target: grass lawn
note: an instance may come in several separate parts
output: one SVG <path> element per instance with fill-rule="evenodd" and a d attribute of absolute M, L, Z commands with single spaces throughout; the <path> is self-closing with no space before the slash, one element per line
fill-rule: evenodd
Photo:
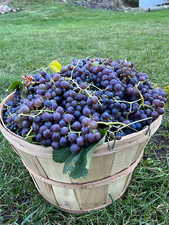
<path fill-rule="evenodd" d="M 64 64 L 68 63 L 71 59 L 90 56 L 97 57 L 111 57 L 115 59 L 122 58 L 135 62 L 138 69 L 148 73 L 155 85 L 163 87 L 169 82 L 168 74 L 169 74 L 169 28 L 168 10 L 146 13 L 127 13 L 87 9 L 60 4 L 53 1 L 39 1 L 28 3 L 20 1 L 14 3 L 18 6 L 22 6 L 24 10 L 15 14 L 0 15 L 0 98 L 2 98 L 7 94 L 5 91 L 11 81 L 16 79 L 25 74 L 41 67 L 45 67 L 52 59 L 57 59 Z M 122 198 L 112 203 L 112 205 L 102 210 L 83 215 L 73 215 L 62 212 L 55 207 L 49 204 L 38 194 L 28 173 L 15 153 L 12 152 L 10 146 L 1 135 L 0 140 L 1 147 L 0 152 L 0 224 L 5 225 L 100 225 L 169 225 L 169 137 L 168 128 L 169 130 L 168 114 L 166 113 L 162 126 L 146 148 L 146 152 L 144 158 L 135 171 L 130 185 L 127 191 Z"/>

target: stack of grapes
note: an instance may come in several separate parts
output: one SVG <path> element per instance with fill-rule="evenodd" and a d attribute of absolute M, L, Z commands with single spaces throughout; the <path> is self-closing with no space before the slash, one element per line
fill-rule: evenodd
<path fill-rule="evenodd" d="M 124 60 L 114 61 L 110 59 L 82 59 L 80 60 L 73 60 L 72 63 L 62 68 L 61 72 L 52 74 L 43 71 L 37 74 L 30 76 L 24 77 L 24 85 L 22 89 L 17 89 L 14 94 L 13 99 L 7 101 L 3 114 L 5 124 L 10 130 L 28 140 L 29 138 L 33 141 L 42 145 L 51 146 L 55 149 L 60 149 L 63 147 L 70 146 L 70 152 L 77 152 L 93 143 L 99 142 L 105 129 L 107 133 L 107 140 L 111 140 L 143 129 L 146 125 L 150 125 L 160 115 L 164 113 L 164 105 L 166 102 L 165 92 L 161 89 L 154 89 L 148 79 L 147 74 L 137 71 L 132 63 Z"/>

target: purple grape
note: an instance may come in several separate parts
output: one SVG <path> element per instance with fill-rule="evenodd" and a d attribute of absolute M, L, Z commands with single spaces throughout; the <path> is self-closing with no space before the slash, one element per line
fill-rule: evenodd
<path fill-rule="evenodd" d="M 121 110 L 126 110 L 127 109 L 127 105 L 125 103 L 121 103 L 120 106 Z"/>
<path fill-rule="evenodd" d="M 38 97 L 33 100 L 33 105 L 37 108 L 42 107 L 43 103 L 43 98 L 42 97 Z"/>
<path fill-rule="evenodd" d="M 38 142 L 42 141 L 42 135 L 38 133 L 35 137 L 35 140 Z"/>
<path fill-rule="evenodd" d="M 81 114 L 79 111 L 75 111 L 74 114 L 75 117 L 78 118 L 82 115 Z"/>
<path fill-rule="evenodd" d="M 52 140 L 55 141 L 59 141 L 60 139 L 60 134 L 57 132 L 56 132 L 52 134 Z"/>
<path fill-rule="evenodd" d="M 44 84 L 40 84 L 39 87 L 39 89 L 43 89 L 46 90 L 46 85 Z"/>
<path fill-rule="evenodd" d="M 110 114 L 108 112 L 104 112 L 102 115 L 102 118 L 106 120 L 110 118 Z"/>
<path fill-rule="evenodd" d="M 135 93 L 135 89 L 133 87 L 129 87 L 126 89 L 126 93 L 129 95 L 134 95 Z"/>
<path fill-rule="evenodd" d="M 66 122 L 64 120 L 60 120 L 59 123 L 60 127 L 62 127 L 66 126 Z"/>
<path fill-rule="evenodd" d="M 123 88 L 122 87 L 120 83 L 116 83 L 114 86 L 114 90 L 117 91 L 119 91 Z"/>
<path fill-rule="evenodd" d="M 33 76 L 34 80 L 39 81 L 41 79 L 41 75 L 40 74 L 36 74 Z"/>
<path fill-rule="evenodd" d="M 63 116 L 64 120 L 68 123 L 72 123 L 70 122 L 74 121 L 74 116 L 70 114 L 64 114 L 64 118 Z"/>
<path fill-rule="evenodd" d="M 82 130 L 82 134 L 84 134 L 84 135 L 89 133 L 89 131 L 90 131 L 88 127 L 82 127 L 81 132 Z"/>
<path fill-rule="evenodd" d="M 82 126 L 88 126 L 91 121 L 92 120 L 87 117 L 83 117 L 81 120 L 82 122 Z"/>
<path fill-rule="evenodd" d="M 58 81 L 60 78 L 60 74 L 59 74 L 55 73 L 57 74 L 53 74 L 52 78 L 54 81 Z"/>
<path fill-rule="evenodd" d="M 43 125 L 41 126 L 40 126 L 39 130 L 40 134 L 43 134 L 43 130 L 44 132 L 47 128 L 47 127 Z"/>
<path fill-rule="evenodd" d="M 53 124 L 51 127 L 51 131 L 55 132 L 60 131 L 60 126 L 57 124 Z"/>
<path fill-rule="evenodd" d="M 53 148 L 54 149 L 59 149 L 59 147 L 60 147 L 58 142 L 53 141 L 51 144 L 51 145 Z"/>
<path fill-rule="evenodd" d="M 82 81 L 79 85 L 80 88 L 82 89 L 86 89 L 88 86 L 88 84 L 83 82 Z"/>
<path fill-rule="evenodd" d="M 81 125 L 80 122 L 76 121 L 72 124 L 72 129 L 73 129 L 77 131 L 79 131 L 81 129 Z"/>
<path fill-rule="evenodd" d="M 101 134 L 99 132 L 96 132 L 95 134 L 94 132 L 95 140 L 98 141 L 101 139 Z"/>
<path fill-rule="evenodd" d="M 62 115 L 64 113 L 64 109 L 60 106 L 58 106 L 56 110 L 56 112 L 60 113 Z"/>
<path fill-rule="evenodd" d="M 49 107 L 51 106 L 51 101 L 49 100 L 45 100 L 44 102 L 44 106 Z"/>
<path fill-rule="evenodd" d="M 84 107 L 82 111 L 83 115 L 88 116 L 91 114 L 91 110 L 86 106 L 87 107 Z"/>
<path fill-rule="evenodd" d="M 69 131 L 68 127 L 62 127 L 60 131 L 60 132 L 63 136 L 67 135 Z"/>
<path fill-rule="evenodd" d="M 24 128 L 28 128 L 30 124 L 29 121 L 25 120 L 23 120 L 22 123 L 22 127 Z"/>
<path fill-rule="evenodd" d="M 36 94 L 40 95 L 44 95 L 45 94 L 45 90 L 39 89 L 37 89 L 36 92 Z"/>
<path fill-rule="evenodd" d="M 152 103 L 156 106 L 159 107 L 161 105 L 161 101 L 157 99 L 154 99 Z"/>
<path fill-rule="evenodd" d="M 51 93 L 50 92 L 46 92 L 45 95 L 45 96 L 47 99 L 51 99 L 52 97 Z"/>
<path fill-rule="evenodd" d="M 52 125 L 52 122 L 48 122 L 50 121 L 44 123 L 44 125 L 48 128 L 50 129 Z"/>
<path fill-rule="evenodd" d="M 79 146 L 83 146 L 84 144 L 84 138 L 81 136 L 77 138 L 76 141 L 77 145 Z"/>
<path fill-rule="evenodd" d="M 146 109 L 145 112 L 147 116 L 150 116 L 152 112 L 152 110 L 150 109 Z"/>
<path fill-rule="evenodd" d="M 45 77 L 47 73 L 44 71 L 42 71 L 40 72 L 41 76 Z"/>
<path fill-rule="evenodd" d="M 43 135 L 46 139 L 47 138 L 51 136 L 51 133 L 49 129 L 47 129 L 43 131 Z"/>
<path fill-rule="evenodd" d="M 72 143 L 74 143 L 76 141 L 77 137 L 78 136 L 74 133 L 69 133 L 68 136 L 68 140 Z"/>
<path fill-rule="evenodd" d="M 73 98 L 71 97 L 67 97 L 66 101 L 69 103 L 71 103 L 73 100 Z"/>
<path fill-rule="evenodd" d="M 75 100 L 74 99 L 71 103 L 72 106 L 76 106 L 77 105 L 77 101 Z"/>
<path fill-rule="evenodd" d="M 130 124 L 130 121 L 128 120 L 124 120 L 123 123 L 126 124 Z"/>
<path fill-rule="evenodd" d="M 45 139 L 41 141 L 40 144 L 46 146 L 50 146 L 51 144 L 51 140 L 49 139 Z"/>
<path fill-rule="evenodd" d="M 97 128 L 97 122 L 93 120 L 91 120 L 88 125 L 90 127 L 88 128 L 95 129 Z"/>
<path fill-rule="evenodd" d="M 19 108 L 18 113 L 22 113 L 25 114 L 30 112 L 30 110 L 28 106 L 23 104 L 22 106 L 21 104 L 20 110 Z"/>
<path fill-rule="evenodd" d="M 61 87 L 64 88 L 69 88 L 70 84 L 66 81 L 62 81 L 60 84 Z"/>
<path fill-rule="evenodd" d="M 62 89 L 60 88 L 55 88 L 55 92 L 57 96 L 62 94 Z"/>
<path fill-rule="evenodd" d="M 74 108 L 71 106 L 69 106 L 66 111 L 71 114 L 75 113 L 74 112 Z"/>
<path fill-rule="evenodd" d="M 53 116 L 54 121 L 59 121 L 61 118 L 61 114 L 58 112 L 54 112 L 52 116 Z"/>
<path fill-rule="evenodd" d="M 39 83 L 45 83 L 47 81 L 45 79 L 41 77 L 39 80 Z"/>
<path fill-rule="evenodd" d="M 21 136 L 23 136 L 27 135 L 27 134 L 29 131 L 29 129 L 27 128 L 23 128 L 21 131 Z"/>
<path fill-rule="evenodd" d="M 76 108 L 77 111 L 81 111 L 82 109 L 83 108 L 79 105 L 77 105 Z"/>
<path fill-rule="evenodd" d="M 41 121 L 41 117 L 39 116 L 37 116 L 33 118 L 33 121 L 36 123 L 40 123 Z"/>
<path fill-rule="evenodd" d="M 51 114 L 47 112 L 44 112 L 41 116 L 42 120 L 47 121 L 49 121 L 51 118 Z"/>
<path fill-rule="evenodd" d="M 95 135 L 93 133 L 89 133 L 88 135 L 87 133 L 87 139 L 89 142 L 90 143 L 96 142 L 95 141 Z"/>
<path fill-rule="evenodd" d="M 80 147 L 76 144 L 72 144 L 70 147 L 70 151 L 73 153 L 75 153 L 79 151 L 80 149 Z"/>
<path fill-rule="evenodd" d="M 151 113 L 151 116 L 154 118 L 152 119 L 156 119 L 159 115 L 158 112 L 154 111 Z"/>
<path fill-rule="evenodd" d="M 97 104 L 98 102 L 98 97 L 97 96 L 93 96 L 91 99 L 93 104 Z"/>
<path fill-rule="evenodd" d="M 165 110 L 162 108 L 158 108 L 158 112 L 160 115 L 164 114 Z"/>
<path fill-rule="evenodd" d="M 39 125 L 37 123 L 33 122 L 32 125 L 32 127 L 33 131 L 37 132 L 39 129 Z"/>
<path fill-rule="evenodd" d="M 67 139 L 65 137 L 61 137 L 59 142 L 60 146 L 64 147 L 65 146 L 67 145 Z"/>

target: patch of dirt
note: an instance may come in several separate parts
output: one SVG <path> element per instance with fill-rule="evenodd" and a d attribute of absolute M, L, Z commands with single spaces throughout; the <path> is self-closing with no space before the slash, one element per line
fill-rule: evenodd
<path fill-rule="evenodd" d="M 157 152 L 156 150 L 156 154 L 157 158 L 161 160 L 162 161 L 166 161 L 167 160 L 167 156 L 169 156 L 169 147 L 167 148 L 160 148 Z"/>
<path fill-rule="evenodd" d="M 151 143 L 156 145 L 156 149 L 154 150 L 155 156 L 159 159 L 164 162 L 165 161 L 167 160 L 167 155 L 169 158 L 169 129 L 167 127 L 161 126 L 161 127 L 158 131 L 152 138 L 150 143 L 151 145 Z"/>
<path fill-rule="evenodd" d="M 103 9 L 111 10 L 115 11 L 119 11 L 123 10 L 124 11 L 129 10 L 129 12 L 132 8 L 136 8 L 139 7 L 135 4 L 133 4 L 129 1 L 128 3 L 128 1 L 124 2 L 126 1 L 120 1 L 104 0 L 85 0 L 79 1 L 71 0 L 71 2 L 72 4 L 88 8 Z"/>

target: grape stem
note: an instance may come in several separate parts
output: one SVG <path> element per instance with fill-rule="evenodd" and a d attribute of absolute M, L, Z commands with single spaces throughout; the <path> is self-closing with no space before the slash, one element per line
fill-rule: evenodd
<path fill-rule="evenodd" d="M 74 72 L 74 71 L 78 66 L 80 62 L 80 58 L 77 63 L 73 68 L 71 72 L 71 79 L 72 81 L 72 76 Z"/>
<path fill-rule="evenodd" d="M 153 110 L 154 110 L 153 107 L 146 104 L 144 104 L 141 106 L 149 108 Z"/>
<path fill-rule="evenodd" d="M 117 125 L 122 125 L 122 127 L 121 127 L 116 131 L 118 131 L 126 127 L 130 127 L 131 125 L 136 123 L 145 121 L 151 119 L 152 119 L 152 117 L 148 117 L 148 118 L 143 119 L 132 122 L 133 123 L 126 124 L 119 122 L 108 122 L 98 121 L 97 124 L 102 124 L 108 126 L 115 125 L 119 124 Z"/>
<path fill-rule="evenodd" d="M 49 69 L 47 68 L 49 67 L 44 67 L 46 68 L 42 67 L 40 68 L 27 73 L 26 76 L 27 76 L 37 71 L 41 71 L 42 70 L 46 72 L 45 70 Z"/>
<path fill-rule="evenodd" d="M 91 86 L 92 86 L 100 91 L 103 91 L 103 89 L 101 89 L 96 86 L 92 83 Z"/>
<path fill-rule="evenodd" d="M 138 87 L 140 83 L 139 81 L 138 83 L 135 87 L 137 90 L 139 94 L 141 99 L 141 103 L 140 106 L 143 106 L 144 104 L 144 98 L 141 92 Z"/>
<path fill-rule="evenodd" d="M 33 110 L 30 112 L 39 112 L 39 113 L 34 115 L 32 114 L 23 114 L 25 113 L 17 114 L 21 116 L 25 116 L 29 117 L 29 116 L 34 118 L 35 117 L 39 115 L 44 112 L 54 112 L 54 111 L 46 109 L 43 109 L 39 110 Z"/>
<path fill-rule="evenodd" d="M 28 135 L 30 135 L 33 129 L 32 126 L 27 134 L 26 133 L 25 139 L 26 139 L 31 136 Z"/>

